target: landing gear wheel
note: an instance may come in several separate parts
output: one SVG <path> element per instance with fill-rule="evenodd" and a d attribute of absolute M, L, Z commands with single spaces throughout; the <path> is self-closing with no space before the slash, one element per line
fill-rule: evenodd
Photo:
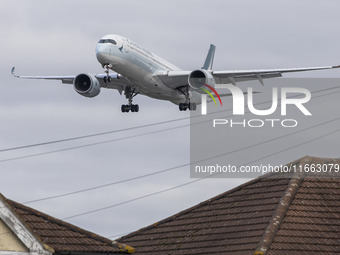
<path fill-rule="evenodd" d="M 195 111 L 197 108 L 196 103 L 189 103 L 189 110 L 191 111 Z"/>
<path fill-rule="evenodd" d="M 134 112 L 138 112 L 139 110 L 139 105 L 131 105 L 131 111 Z"/>
<path fill-rule="evenodd" d="M 179 106 L 179 110 L 182 111 L 186 111 L 188 108 L 190 111 L 194 111 L 198 108 L 197 107 L 196 103 L 180 103 Z"/>
<path fill-rule="evenodd" d="M 188 104 L 184 103 L 180 103 L 179 106 L 179 110 L 182 111 L 186 111 L 188 108 Z"/>
<path fill-rule="evenodd" d="M 124 112 L 122 113 L 129 112 L 129 110 L 130 110 L 128 105 L 122 105 L 121 107 L 121 111 Z"/>
<path fill-rule="evenodd" d="M 104 82 L 105 83 L 109 82 L 110 83 L 112 79 L 111 78 L 109 73 L 110 69 L 111 67 L 112 69 L 112 65 L 110 64 L 103 66 L 105 69 L 106 76 L 103 78 Z"/>
<path fill-rule="evenodd" d="M 113 79 L 109 76 L 104 76 L 103 80 L 105 84 L 106 83 L 108 82 L 109 84 L 112 80 Z"/>
<path fill-rule="evenodd" d="M 186 111 L 188 108 L 191 111 L 196 110 L 197 106 L 196 107 L 196 103 L 190 103 L 190 96 L 191 94 L 189 90 L 189 86 L 183 86 L 176 89 L 185 96 L 185 103 L 180 103 L 179 106 L 179 110 L 182 111 Z"/>
<path fill-rule="evenodd" d="M 133 104 L 129 105 L 123 105 L 121 106 L 121 110 L 123 113 L 128 112 L 131 110 L 131 112 L 138 112 L 139 110 L 139 105 L 136 105 Z"/>
<path fill-rule="evenodd" d="M 131 109 L 131 112 L 138 112 L 139 110 L 139 106 L 137 105 L 132 104 L 132 101 L 134 97 L 138 94 L 139 94 L 139 92 L 135 92 L 135 89 L 133 89 L 130 87 L 126 87 L 125 90 L 125 95 L 128 100 L 128 105 L 122 105 L 121 110 L 123 112 L 129 112 Z"/>

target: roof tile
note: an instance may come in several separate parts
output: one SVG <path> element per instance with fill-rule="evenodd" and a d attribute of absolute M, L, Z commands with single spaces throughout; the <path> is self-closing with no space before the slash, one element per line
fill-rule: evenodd
<path fill-rule="evenodd" d="M 94 253 L 96 254 L 104 252 L 108 254 L 119 253 L 131 253 L 135 250 L 133 248 L 119 243 L 115 243 L 110 240 L 87 231 L 65 222 L 28 207 L 8 199 L 6 199 L 0 194 L 0 198 L 6 201 L 10 208 L 26 226 L 35 237 L 43 243 L 54 249 L 58 253 L 63 253 L 84 252 L 88 254 Z"/>
<path fill-rule="evenodd" d="M 329 255 L 340 254 L 340 180 L 333 175 L 313 174 L 300 175 L 293 173 L 287 174 L 270 174 L 254 180 L 208 200 L 164 220 L 123 237 L 117 240 L 129 243 L 136 248 L 136 254 L 218 254 L 249 255 L 264 248 L 264 254 L 270 254 Z M 289 164 L 301 165 L 313 163 L 325 163 L 340 164 L 340 160 L 305 157 Z"/>

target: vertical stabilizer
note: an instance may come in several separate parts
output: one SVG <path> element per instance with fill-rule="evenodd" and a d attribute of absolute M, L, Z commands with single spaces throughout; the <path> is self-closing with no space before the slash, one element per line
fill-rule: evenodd
<path fill-rule="evenodd" d="M 203 67 L 201 68 L 207 70 L 211 70 L 213 65 L 213 63 L 215 52 L 216 46 L 212 44 L 211 43 L 209 51 L 207 56 Z"/>

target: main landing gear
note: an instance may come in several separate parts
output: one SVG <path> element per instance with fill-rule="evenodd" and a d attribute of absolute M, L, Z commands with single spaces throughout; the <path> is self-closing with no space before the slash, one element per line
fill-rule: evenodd
<path fill-rule="evenodd" d="M 128 100 L 128 104 L 127 105 L 123 105 L 121 106 L 121 110 L 124 114 L 124 112 L 129 112 L 131 109 L 131 112 L 138 112 L 139 110 L 139 105 L 135 104 L 137 105 L 132 104 L 132 101 L 135 96 L 139 94 L 138 92 L 135 92 L 135 89 L 131 89 L 131 87 L 126 87 L 125 91 L 125 95 Z"/>
<path fill-rule="evenodd" d="M 196 109 L 197 108 L 195 103 L 180 103 L 179 106 L 179 110 L 182 111 L 186 111 L 188 109 L 191 111 L 195 111 Z"/>
<path fill-rule="evenodd" d="M 134 97 L 138 94 L 140 93 L 134 91 L 136 90 L 130 87 L 126 87 L 125 90 L 125 95 L 128 100 L 128 104 L 127 105 L 123 105 L 121 106 L 121 110 L 123 113 L 131 111 L 132 112 L 138 112 L 139 110 L 139 105 L 132 104 L 132 101 Z M 112 66 L 111 64 L 107 64 L 103 65 L 103 67 L 105 70 L 106 75 L 103 79 L 105 83 L 110 83 L 112 79 L 109 73 Z"/>
<path fill-rule="evenodd" d="M 188 108 L 191 112 L 191 110 L 196 110 L 196 103 L 190 103 L 189 86 L 185 86 L 177 89 L 184 95 L 186 100 L 185 103 L 180 103 L 179 106 L 179 110 L 182 111 L 186 111 Z"/>

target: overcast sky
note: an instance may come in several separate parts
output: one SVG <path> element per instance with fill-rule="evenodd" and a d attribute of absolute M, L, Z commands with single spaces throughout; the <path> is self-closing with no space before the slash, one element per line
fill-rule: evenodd
<path fill-rule="evenodd" d="M 64 75 L 84 73 L 101 73 L 102 69 L 95 56 L 95 46 L 101 36 L 112 33 L 125 36 L 165 59 L 186 70 L 193 70 L 202 66 L 210 43 L 217 45 L 214 68 L 218 70 L 319 66 L 340 64 L 340 18 L 339 14 L 340 2 L 335 0 L 265 1 L 236 0 L 230 1 L 215 0 L 129 1 L 86 1 L 2 0 L 0 10 L 1 53 L 0 134 L 0 149 L 32 144 L 134 127 L 171 120 L 178 121 L 70 142 L 0 153 L 0 192 L 5 196 L 18 202 L 25 202 L 102 185 L 186 164 L 189 162 L 189 120 L 178 120 L 190 115 L 186 112 L 179 112 L 178 107 L 170 103 L 139 96 L 134 99 L 141 109 L 138 114 L 122 114 L 119 107 L 127 101 L 116 91 L 102 89 L 99 96 L 91 99 L 80 96 L 73 89 L 72 85 L 63 85 L 57 81 L 17 80 L 10 75 L 11 66 L 16 66 L 16 73 L 24 75 Z M 230 189 L 249 179 L 205 179 L 184 187 L 98 212 L 68 219 L 69 222 L 104 236 L 110 237 L 139 229 Z M 26 204 L 61 219 L 116 204 L 192 181 L 189 176 L 189 167 L 185 166 L 162 174 L 69 196 Z M 339 153 L 333 149 L 339 145 L 339 134 L 313 145 L 320 148 L 317 156 L 338 157 Z M 125 137 L 131 138 L 99 145 L 10 161 L 3 160 L 98 142 L 112 140 Z M 325 97 L 315 104 L 324 105 L 325 111 L 318 114 L 331 118 L 337 114 L 339 93 L 329 98 Z M 340 77 L 338 69 L 306 73 L 302 77 Z M 282 163 L 288 163 L 310 152 L 302 149 L 297 153 L 282 156 Z M 237 157 L 247 162 L 254 157 L 249 150 L 238 152 Z M 276 143 L 263 150 L 263 156 L 283 144 Z M 175 129 L 153 134 L 146 134 L 171 127 Z M 301 77 L 302 74 L 291 74 L 284 77 Z M 339 121 L 326 128 L 339 126 Z"/>

